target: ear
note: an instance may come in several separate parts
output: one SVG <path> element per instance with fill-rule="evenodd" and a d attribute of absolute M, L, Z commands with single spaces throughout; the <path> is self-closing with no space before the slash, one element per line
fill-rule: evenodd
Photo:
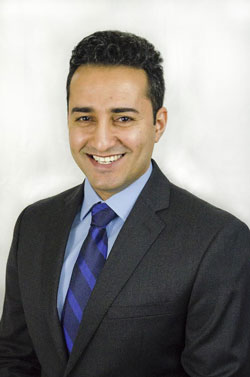
<path fill-rule="evenodd" d="M 165 130 L 167 121 L 167 110 L 165 107 L 161 107 L 157 112 L 156 117 L 155 126 L 154 124 L 155 130 L 155 143 L 157 143 L 161 137 Z"/>

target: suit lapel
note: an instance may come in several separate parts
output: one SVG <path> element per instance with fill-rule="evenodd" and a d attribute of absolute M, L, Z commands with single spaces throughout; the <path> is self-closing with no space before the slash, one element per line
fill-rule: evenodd
<path fill-rule="evenodd" d="M 47 307 L 47 319 L 50 327 L 50 331 L 60 358 L 66 365 L 67 359 L 67 352 L 61 326 L 57 310 L 57 295 L 60 276 L 66 246 L 71 226 L 77 211 L 82 201 L 82 184 L 65 200 L 62 199 L 58 206 L 54 211 L 49 220 L 49 230 L 46 236 L 46 246 L 43 269 L 42 273 L 43 279 L 42 285 L 45 309 Z"/>
<path fill-rule="evenodd" d="M 77 361 L 84 351 L 114 300 L 128 280 L 135 269 L 149 249 L 152 244 L 165 227 L 165 224 L 156 213 L 156 209 L 159 210 L 167 207 L 169 198 L 169 186 L 166 178 L 154 162 L 154 170 L 148 182 L 145 186 L 137 201 L 119 234 L 108 259 L 100 275 L 86 307 L 76 340 L 65 372 L 65 376 L 71 371 Z"/>

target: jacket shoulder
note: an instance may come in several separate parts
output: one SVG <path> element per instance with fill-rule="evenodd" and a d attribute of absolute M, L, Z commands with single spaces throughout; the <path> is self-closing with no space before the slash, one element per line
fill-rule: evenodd
<path fill-rule="evenodd" d="M 59 208 L 66 203 L 71 201 L 82 199 L 83 191 L 83 183 L 72 188 L 66 190 L 60 193 L 47 198 L 42 199 L 26 207 L 23 211 L 23 213 L 28 214 L 43 212 L 50 212 L 54 210 L 52 209 L 56 209 Z"/>
<path fill-rule="evenodd" d="M 232 214 L 227 211 L 216 206 L 200 198 L 188 191 L 170 182 L 170 207 L 172 215 L 179 221 L 183 222 L 189 225 L 189 227 L 194 227 L 200 230 L 202 227 L 207 230 L 210 229 L 214 229 L 223 228 L 226 224 L 233 223 L 239 226 L 248 227 L 242 221 Z"/>

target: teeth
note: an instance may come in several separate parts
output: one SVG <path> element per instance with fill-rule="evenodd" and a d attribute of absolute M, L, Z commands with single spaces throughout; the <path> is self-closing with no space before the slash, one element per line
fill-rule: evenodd
<path fill-rule="evenodd" d="M 101 164 L 109 164 L 115 161 L 116 161 L 122 157 L 122 154 L 118 155 L 115 155 L 107 157 L 101 157 L 93 155 L 94 160 Z"/>

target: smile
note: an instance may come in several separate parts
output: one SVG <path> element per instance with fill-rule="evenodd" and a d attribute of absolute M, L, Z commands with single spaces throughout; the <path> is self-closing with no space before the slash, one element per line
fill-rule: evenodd
<path fill-rule="evenodd" d="M 94 160 L 100 164 L 109 164 L 118 160 L 122 157 L 123 157 L 123 154 L 118 154 L 120 155 L 115 155 L 103 157 L 94 155 L 91 156 Z"/>

